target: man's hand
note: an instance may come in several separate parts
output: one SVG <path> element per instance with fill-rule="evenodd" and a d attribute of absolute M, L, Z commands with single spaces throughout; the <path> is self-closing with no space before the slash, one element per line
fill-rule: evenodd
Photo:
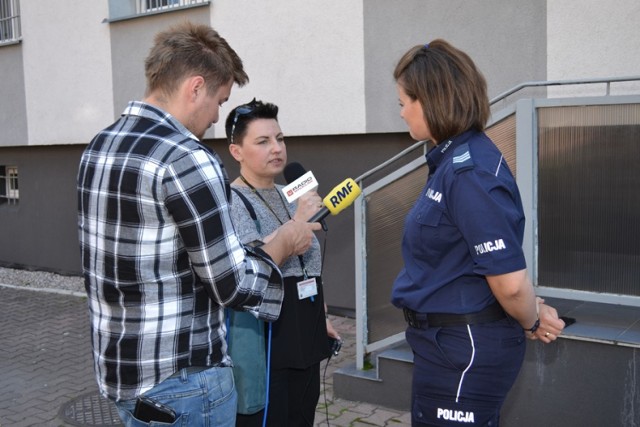
<path fill-rule="evenodd" d="M 321 230 L 321 225 L 317 223 L 299 222 L 301 221 L 291 220 L 282 225 L 271 235 L 269 240 L 262 248 L 273 260 L 276 264 L 281 265 L 291 256 L 304 254 L 310 247 L 313 241 L 314 236 L 313 231 Z"/>

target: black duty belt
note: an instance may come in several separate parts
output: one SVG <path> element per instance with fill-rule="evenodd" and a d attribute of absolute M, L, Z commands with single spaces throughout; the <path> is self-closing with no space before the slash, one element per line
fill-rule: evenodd
<path fill-rule="evenodd" d="M 405 319 L 409 325 L 416 328 L 439 327 L 448 327 L 488 323 L 503 319 L 508 316 L 497 301 L 491 305 L 478 312 L 464 314 L 442 313 L 419 313 L 406 308 L 403 309 Z"/>

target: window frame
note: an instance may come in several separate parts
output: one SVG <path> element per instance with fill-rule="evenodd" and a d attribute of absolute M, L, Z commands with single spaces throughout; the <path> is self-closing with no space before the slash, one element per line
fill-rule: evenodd
<path fill-rule="evenodd" d="M 0 205 L 17 205 L 19 201 L 19 178 L 18 167 L 13 165 L 0 165 Z"/>
<path fill-rule="evenodd" d="M 21 41 L 22 37 L 21 31 L 20 10 L 19 0 L 0 0 L 0 46 L 4 45 L 17 43 Z"/>
<path fill-rule="evenodd" d="M 109 0 L 109 18 L 105 22 L 115 22 L 139 18 L 188 9 L 202 7 L 208 7 L 212 0 Z"/>

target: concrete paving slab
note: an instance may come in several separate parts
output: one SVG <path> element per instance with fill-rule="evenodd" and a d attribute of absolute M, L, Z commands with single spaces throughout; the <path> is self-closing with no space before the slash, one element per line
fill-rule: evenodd
<path fill-rule="evenodd" d="M 19 427 L 26 426 L 60 427 L 121 426 L 113 404 L 99 395 L 93 372 L 86 300 L 76 292 L 50 292 L 0 284 L 0 427 Z M 354 402 L 333 397 L 333 374 L 335 370 L 354 362 L 355 348 L 355 321 L 350 318 L 331 316 L 333 324 L 345 341 L 340 354 L 320 366 L 323 377 L 321 393 L 314 426 L 348 427 L 357 426 L 410 426 L 410 414 L 362 402 Z"/>

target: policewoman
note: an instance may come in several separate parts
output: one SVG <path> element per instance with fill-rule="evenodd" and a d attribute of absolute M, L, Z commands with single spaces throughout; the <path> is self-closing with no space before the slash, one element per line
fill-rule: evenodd
<path fill-rule="evenodd" d="M 484 131 L 490 112 L 485 79 L 468 55 L 442 39 L 412 48 L 401 58 L 394 72 L 402 115 L 414 140 L 429 140 L 435 145 L 426 155 L 429 173 L 426 185 L 406 219 L 402 245 L 404 266 L 393 285 L 392 303 L 403 310 L 407 323 L 406 338 L 414 353 L 414 368 L 412 384 L 412 426 L 498 426 L 500 409 L 517 376 L 523 361 L 527 338 L 549 343 L 555 340 L 565 326 L 555 310 L 536 297 L 527 273 L 522 247 L 525 219 L 517 184 L 503 156 Z"/>

